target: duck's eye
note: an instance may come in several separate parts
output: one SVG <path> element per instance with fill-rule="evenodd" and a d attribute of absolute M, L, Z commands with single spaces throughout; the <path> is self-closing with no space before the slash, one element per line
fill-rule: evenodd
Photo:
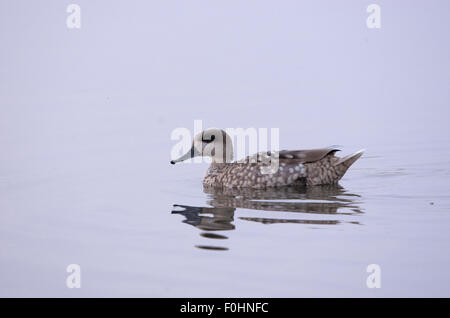
<path fill-rule="evenodd" d="M 202 141 L 206 143 L 207 143 L 211 142 L 215 140 L 215 135 L 213 135 L 209 138 L 211 139 L 206 139 L 202 138 Z"/>

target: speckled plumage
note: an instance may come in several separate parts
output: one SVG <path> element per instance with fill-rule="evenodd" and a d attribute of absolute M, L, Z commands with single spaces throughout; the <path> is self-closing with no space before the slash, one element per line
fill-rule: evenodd
<path fill-rule="evenodd" d="M 231 139 L 223 130 L 211 129 L 196 136 L 191 151 L 171 163 L 175 163 L 197 155 L 205 155 L 206 145 L 212 145 L 222 150 L 219 157 L 214 151 L 208 154 L 213 160 L 203 180 L 204 187 L 249 188 L 261 189 L 271 187 L 294 186 L 302 186 L 336 184 L 342 177 L 350 166 L 362 155 L 363 151 L 341 158 L 334 156 L 338 149 L 329 148 L 306 150 L 282 151 L 278 152 L 278 163 L 270 174 L 266 170 L 270 165 L 270 152 L 256 154 L 237 162 L 231 162 L 232 154 L 232 144 Z M 271 156 L 272 163 L 276 160 L 276 156 Z"/>
<path fill-rule="evenodd" d="M 305 150 L 300 152 L 308 156 L 308 152 L 318 151 L 324 154 L 322 158 L 312 162 L 306 162 L 294 155 L 300 151 L 286 151 L 280 152 L 279 165 L 277 171 L 272 174 L 262 174 L 261 167 L 266 164 L 261 162 L 251 163 L 247 160 L 243 163 L 239 162 L 227 163 L 212 163 L 207 172 L 203 180 L 204 186 L 215 186 L 243 188 L 247 187 L 254 188 L 313 185 L 334 184 L 338 182 L 353 162 L 360 157 L 361 153 L 356 154 L 343 160 L 335 156 L 336 149 L 319 149 L 315 150 Z"/>

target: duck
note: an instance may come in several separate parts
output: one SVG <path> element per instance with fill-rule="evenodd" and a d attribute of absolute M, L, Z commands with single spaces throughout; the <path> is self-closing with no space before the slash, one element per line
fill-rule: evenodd
<path fill-rule="evenodd" d="M 259 189 L 289 186 L 311 186 L 337 184 L 352 164 L 361 157 L 365 150 L 361 150 L 353 154 L 341 158 L 335 155 L 340 149 L 336 147 L 329 147 L 316 149 L 296 150 L 283 150 L 276 152 L 260 152 L 238 161 L 233 161 L 233 145 L 231 137 L 222 129 L 212 128 L 203 131 L 195 136 L 189 151 L 177 159 L 170 161 L 172 165 L 198 156 L 211 158 L 211 163 L 203 180 L 203 187 L 236 188 L 248 188 Z"/>

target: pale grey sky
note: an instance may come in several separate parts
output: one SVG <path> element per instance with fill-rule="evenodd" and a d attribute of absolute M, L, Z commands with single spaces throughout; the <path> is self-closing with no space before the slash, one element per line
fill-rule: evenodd
<path fill-rule="evenodd" d="M 23 118 L 41 116 L 47 112 L 55 120 L 66 118 L 65 129 L 77 128 L 76 118 L 95 125 L 95 114 L 109 113 L 106 117 L 123 112 L 138 118 L 144 117 L 154 129 L 148 129 L 148 134 L 166 136 L 175 126 L 191 127 L 194 119 L 203 119 L 206 126 L 229 127 L 280 127 L 290 134 L 299 135 L 307 143 L 317 144 L 336 143 L 362 143 L 365 139 L 380 142 L 391 137 L 397 142 L 411 137 L 423 139 L 449 137 L 448 120 L 450 75 L 449 1 L 376 1 L 381 7 L 381 29 L 367 29 L 366 24 L 366 6 L 374 1 L 81 1 L 82 28 L 70 30 L 66 26 L 68 1 L 9 1 L 1 0 L 0 37 L 1 42 L 0 63 L 1 135 L 20 134 L 19 130 L 31 129 L 33 122 L 21 123 Z"/>

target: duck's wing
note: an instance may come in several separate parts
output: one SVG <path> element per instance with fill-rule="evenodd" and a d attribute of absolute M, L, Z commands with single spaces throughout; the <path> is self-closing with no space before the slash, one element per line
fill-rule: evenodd
<path fill-rule="evenodd" d="M 320 160 L 328 155 L 332 155 L 336 152 L 341 150 L 332 146 L 327 148 L 316 149 L 300 150 L 285 150 L 279 151 L 279 160 L 293 161 L 295 164 L 302 163 L 306 163 L 315 162 Z M 238 161 L 238 163 L 255 163 L 264 162 L 267 156 L 271 157 L 271 150 L 266 152 L 262 152 L 246 157 L 243 159 Z"/>
<path fill-rule="evenodd" d="M 302 163 L 306 163 L 315 162 L 320 160 L 328 155 L 334 155 L 335 151 L 336 152 L 341 150 L 337 148 L 330 147 L 328 148 L 315 149 L 301 150 L 283 150 L 279 152 L 279 159 L 281 160 L 285 159 L 286 160 L 294 160 L 298 161 Z"/>

